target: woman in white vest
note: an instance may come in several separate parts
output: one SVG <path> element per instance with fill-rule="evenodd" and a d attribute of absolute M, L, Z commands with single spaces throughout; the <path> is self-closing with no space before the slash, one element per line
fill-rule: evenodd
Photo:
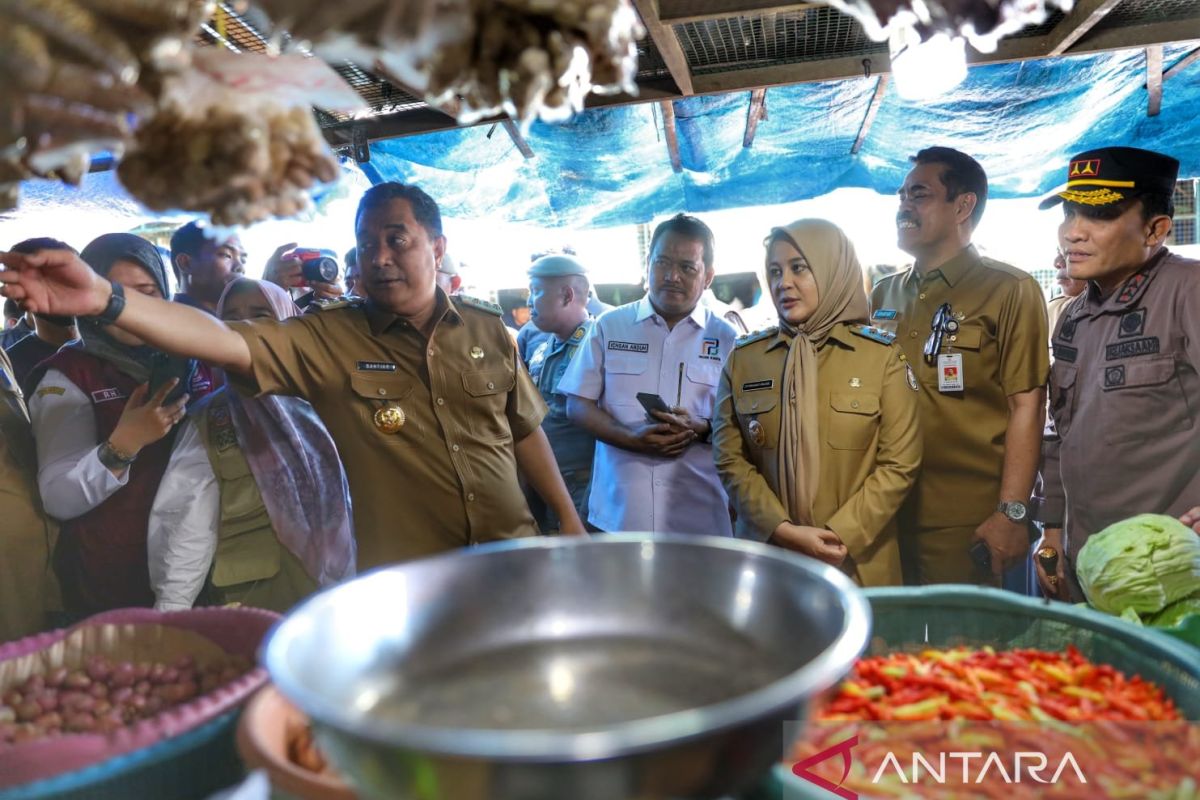
<path fill-rule="evenodd" d="M 354 575 L 355 550 L 347 480 L 332 439 L 310 405 L 297 398 L 274 396 L 246 398 L 227 385 L 191 411 L 189 423 L 181 430 L 151 513 L 148 547 L 151 582 L 158 610 L 173 610 L 200 605 L 233 603 L 285 611 L 316 590 Z M 289 295 L 276 285 L 242 278 L 227 285 L 216 312 L 225 321 L 270 317 L 281 320 L 299 314 Z"/>

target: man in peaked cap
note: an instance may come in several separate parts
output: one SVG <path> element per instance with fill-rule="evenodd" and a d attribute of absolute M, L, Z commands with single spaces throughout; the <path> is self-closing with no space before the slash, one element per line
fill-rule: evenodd
<path fill-rule="evenodd" d="M 554 254 L 538 258 L 529 268 L 531 323 L 546 335 L 533 350 L 527 362 L 530 374 L 549 410 L 542 423 L 565 483 L 581 519 L 587 518 L 587 495 L 591 479 L 595 440 L 593 435 L 571 421 L 567 416 L 565 396 L 557 391 L 559 382 L 591 328 L 592 321 L 588 312 L 589 280 L 585 266 L 573 256 Z M 553 512 L 535 495 L 527 493 L 531 510 L 543 532 L 558 531 L 559 523 Z"/>
<path fill-rule="evenodd" d="M 1189 525 L 1200 523 L 1200 439 L 1195 398 L 1200 397 L 1200 263 L 1168 252 L 1164 244 L 1172 229 L 1173 191 L 1180 163 L 1167 155 L 1127 147 L 1111 147 L 1084 152 L 1069 159 L 1065 182 L 1040 204 L 1043 209 L 1062 204 L 1059 245 L 1066 258 L 1069 277 L 1089 282 L 1086 290 L 1066 305 L 1051 336 L 1054 354 L 1050 398 L 1052 424 L 1048 425 L 1042 467 L 1045 499 L 1037 514 L 1045 527 L 1043 543 L 1061 552 L 1058 575 L 1049 576 L 1039 567 L 1039 580 L 1047 595 L 1083 600 L 1074 572 L 1075 558 L 1088 536 L 1119 520 L 1144 512 L 1178 515 Z"/>

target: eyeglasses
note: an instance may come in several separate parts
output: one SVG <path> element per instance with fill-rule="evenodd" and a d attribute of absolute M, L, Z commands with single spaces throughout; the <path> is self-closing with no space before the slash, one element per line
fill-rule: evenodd
<path fill-rule="evenodd" d="M 934 365 L 940 352 L 943 335 L 948 334 L 955 334 L 959 329 L 959 324 L 953 315 L 950 303 L 943 303 L 936 309 L 931 322 L 931 333 L 924 346 L 924 358 L 927 364 Z"/>

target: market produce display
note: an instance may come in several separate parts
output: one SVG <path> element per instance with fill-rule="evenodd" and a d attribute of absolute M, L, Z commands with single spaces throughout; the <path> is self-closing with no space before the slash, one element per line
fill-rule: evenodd
<path fill-rule="evenodd" d="M 1136 676 L 1128 677 L 1110 666 L 1092 663 L 1070 645 L 1065 652 L 1054 653 L 1030 649 L 998 651 L 990 647 L 924 651 L 914 654 L 903 653 L 861 659 L 831 702 L 818 714 L 818 720 L 835 721 L 858 720 L 893 721 L 933 720 L 1064 721 L 1106 720 L 1129 721 L 1159 721 L 1180 719 L 1174 704 L 1160 689 Z"/>
<path fill-rule="evenodd" d="M 33 674 L 18 686 L 8 689 L 0 698 L 0 744 L 17 744 L 67 733 L 111 732 L 140 719 L 147 719 L 166 709 L 207 693 L 238 678 L 253 666 L 245 659 L 237 656 L 200 666 L 191 656 L 183 656 L 171 663 L 114 661 L 100 655 L 89 658 L 84 668 L 74 670 L 58 667 L 45 674 Z"/>
<path fill-rule="evenodd" d="M 316 0 L 261 0 L 257 4 L 294 36 L 312 40 L 317 53 L 328 60 L 348 60 L 368 69 L 378 69 L 464 123 L 502 113 L 523 121 L 563 121 L 581 109 L 588 93 L 636 92 L 637 39 L 644 32 L 628 0 L 502 0 L 361 0 L 333 5 Z"/>
<path fill-rule="evenodd" d="M 1089 604 L 1095 609 L 1141 624 L 1186 632 L 1200 628 L 1200 535 L 1174 518 L 1165 515 L 1143 514 L 1114 524 L 1090 537 L 1080 551 L 1076 563 L 1077 577 Z M 1200 647 L 1200 630 L 1191 642 Z"/>

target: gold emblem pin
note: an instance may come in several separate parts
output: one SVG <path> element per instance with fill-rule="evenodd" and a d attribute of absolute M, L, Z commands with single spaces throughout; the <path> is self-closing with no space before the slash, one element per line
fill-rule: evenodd
<path fill-rule="evenodd" d="M 481 347 L 477 346 L 473 346 L 470 351 L 470 357 L 477 360 L 484 358 L 484 352 Z"/>
<path fill-rule="evenodd" d="M 762 425 L 757 419 L 752 419 L 748 426 L 748 431 L 754 444 L 761 447 L 765 444 L 765 432 Z"/>
<path fill-rule="evenodd" d="M 391 434 L 398 432 L 406 422 L 406 414 L 399 405 L 389 404 L 378 409 L 375 413 L 373 419 L 374 423 L 381 432 Z"/>
<path fill-rule="evenodd" d="M 850 387 L 855 388 L 860 388 L 862 384 L 860 378 L 856 377 L 852 377 L 849 381 Z"/>

